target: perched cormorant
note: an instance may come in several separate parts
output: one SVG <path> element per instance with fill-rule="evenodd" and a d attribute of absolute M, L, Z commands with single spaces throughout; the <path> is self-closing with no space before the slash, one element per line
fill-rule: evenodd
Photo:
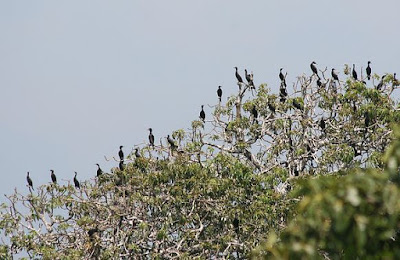
<path fill-rule="evenodd" d="M 119 149 L 120 149 L 118 154 L 120 158 L 120 161 L 124 161 L 124 154 L 122 150 L 123 146 L 121 145 Z"/>
<path fill-rule="evenodd" d="M 354 80 L 358 81 L 357 80 L 357 73 L 355 69 L 355 64 L 353 64 L 352 77 L 353 75 Z"/>
<path fill-rule="evenodd" d="M 234 218 L 232 223 L 236 233 L 239 234 L 239 223 L 240 225 L 239 220 L 236 215 L 235 218 Z"/>
<path fill-rule="evenodd" d="M 97 177 L 100 177 L 103 173 L 103 172 L 98 163 L 96 165 L 98 166 L 97 173 Z"/>
<path fill-rule="evenodd" d="M 50 170 L 51 172 L 51 176 L 52 182 L 56 184 L 57 182 L 56 175 L 54 174 L 54 170 Z"/>
<path fill-rule="evenodd" d="M 251 111 L 251 113 L 253 116 L 255 122 L 258 123 L 258 119 L 257 121 L 258 116 L 258 112 L 255 105 L 254 105 Z"/>
<path fill-rule="evenodd" d="M 33 185 L 33 183 L 29 175 L 29 170 L 27 173 L 27 177 L 26 178 L 29 186 L 32 187 L 33 191 L 34 190 Z"/>
<path fill-rule="evenodd" d="M 75 175 L 73 179 L 75 187 L 76 188 L 80 189 L 80 184 L 76 177 L 77 176 L 77 172 L 75 170 Z"/>
<path fill-rule="evenodd" d="M 293 106 L 298 109 L 301 110 L 303 110 L 303 105 L 300 103 L 295 99 L 293 99 Z"/>
<path fill-rule="evenodd" d="M 285 77 L 283 73 L 282 72 L 283 68 L 280 68 L 280 70 L 279 77 L 281 81 L 284 81 L 285 79 Z"/>
<path fill-rule="evenodd" d="M 150 146 L 154 147 L 154 135 L 152 133 L 152 128 L 147 129 L 149 130 L 149 134 L 148 139 L 149 137 Z"/>
<path fill-rule="evenodd" d="M 336 73 L 334 68 L 332 68 L 331 74 L 334 80 L 340 81 L 339 80 L 337 73 Z"/>
<path fill-rule="evenodd" d="M 236 79 L 237 77 L 238 82 L 243 83 L 242 77 L 240 76 L 238 72 L 238 68 L 236 67 L 234 67 L 236 71 L 235 73 Z"/>
<path fill-rule="evenodd" d="M 377 86 L 376 87 L 377 90 L 381 90 L 381 89 L 383 86 L 383 81 L 386 76 L 387 75 L 383 75 L 381 78 L 381 80 Z"/>
<path fill-rule="evenodd" d="M 368 128 L 370 124 L 370 116 L 368 111 L 365 111 L 364 114 L 364 124 L 366 128 Z"/>
<path fill-rule="evenodd" d="M 372 62 L 368 61 L 368 64 L 366 70 L 367 75 L 367 79 L 370 80 L 371 76 L 371 70 L 370 63 Z"/>
<path fill-rule="evenodd" d="M 222 91 L 221 86 L 218 86 L 217 94 L 219 98 L 219 102 L 221 102 L 222 95 Z"/>
<path fill-rule="evenodd" d="M 245 69 L 245 77 L 247 81 L 250 86 L 254 87 L 252 76 L 252 75 L 247 73 L 247 69 Z"/>
<path fill-rule="evenodd" d="M 136 158 L 140 158 L 141 156 L 140 152 L 139 154 L 139 149 L 137 148 L 135 148 L 135 154 Z"/>
<path fill-rule="evenodd" d="M 200 118 L 204 123 L 205 120 L 205 113 L 203 109 L 204 105 L 201 105 Z"/>
<path fill-rule="evenodd" d="M 326 124 L 324 118 L 321 118 L 319 122 L 319 125 L 323 131 L 325 130 L 326 126 Z"/>
<path fill-rule="evenodd" d="M 176 149 L 177 148 L 173 139 L 168 135 L 167 136 L 167 140 L 171 147 L 171 149 Z"/>
<path fill-rule="evenodd" d="M 271 113 L 275 113 L 276 110 L 275 105 L 274 105 L 269 102 L 267 104 L 269 109 L 273 112 Z"/>
<path fill-rule="evenodd" d="M 316 63 L 314 60 L 310 65 L 311 69 L 313 73 L 314 74 L 318 75 L 317 68 L 315 65 L 316 65 Z"/>

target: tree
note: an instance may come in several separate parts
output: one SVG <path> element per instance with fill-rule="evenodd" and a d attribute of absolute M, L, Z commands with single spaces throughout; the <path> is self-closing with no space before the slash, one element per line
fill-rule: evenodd
<path fill-rule="evenodd" d="M 296 176 L 334 175 L 340 172 L 367 166 L 383 167 L 382 154 L 392 137 L 390 123 L 399 122 L 399 114 L 391 95 L 397 84 L 391 75 L 386 76 L 380 90 L 366 86 L 363 82 L 349 79 L 341 83 L 325 77 L 326 68 L 320 75 L 299 76 L 288 93 L 285 79 L 281 84 L 281 97 L 273 93 L 262 83 L 255 91 L 253 74 L 249 85 L 238 81 L 238 93 L 229 97 L 226 103 L 216 105 L 211 120 L 195 120 L 188 131 L 176 130 L 165 144 L 141 147 L 141 157 L 129 154 L 124 169 L 113 168 L 111 173 L 103 174 L 96 179 L 82 182 L 78 191 L 72 185 L 44 184 L 26 194 L 17 191 L 8 197 L 8 204 L 3 204 L 0 213 L 0 233 L 9 239 L 0 246 L 0 257 L 8 258 L 19 252 L 27 252 L 30 257 L 50 259 L 59 258 L 129 259 L 133 257 L 148 258 L 182 258 L 189 257 L 212 258 L 240 258 L 249 256 L 251 251 L 273 231 L 280 233 L 286 226 L 286 221 L 297 215 L 293 209 L 301 197 L 291 197 L 286 194 L 292 187 L 297 185 Z"/>
<path fill-rule="evenodd" d="M 398 235 L 400 228 L 400 191 L 399 187 L 400 137 L 400 131 L 397 130 L 395 140 L 385 156 L 386 169 L 352 169 L 337 175 L 325 176 L 314 179 L 306 179 L 297 185 L 298 189 L 293 196 L 303 196 L 298 206 L 296 217 L 290 222 L 285 230 L 278 236 L 273 232 L 263 245 L 253 252 L 254 258 L 299 259 L 311 259 L 318 258 L 323 256 L 330 259 L 371 259 L 398 259 L 400 255 L 400 249 L 398 245 Z"/>

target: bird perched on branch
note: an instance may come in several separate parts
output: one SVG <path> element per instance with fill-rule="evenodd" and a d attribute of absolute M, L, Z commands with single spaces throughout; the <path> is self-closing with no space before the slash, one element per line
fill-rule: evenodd
<path fill-rule="evenodd" d="M 331 73 L 332 76 L 334 80 L 340 81 L 339 80 L 338 76 L 334 68 L 332 68 Z"/>
<path fill-rule="evenodd" d="M 73 179 L 75 187 L 76 188 L 80 189 L 80 184 L 76 177 L 77 177 L 77 173 L 75 170 L 75 175 Z"/>
<path fill-rule="evenodd" d="M 238 68 L 236 67 L 234 67 L 236 71 L 235 74 L 236 77 L 239 83 L 243 83 L 242 77 L 240 76 L 238 72 Z"/>
<path fill-rule="evenodd" d="M 171 148 L 172 150 L 173 148 L 173 150 L 177 148 L 177 147 L 174 141 L 170 136 L 171 135 L 167 135 L 167 140 Z"/>
<path fill-rule="evenodd" d="M 255 105 L 254 105 L 251 111 L 252 116 L 253 114 L 254 122 L 258 124 L 258 119 L 257 121 L 258 116 L 258 112 Z"/>
<path fill-rule="evenodd" d="M 154 147 L 154 141 L 155 139 L 153 134 L 152 133 L 152 128 L 147 129 L 149 130 L 149 134 L 148 138 L 149 140 L 150 146 Z"/>
<path fill-rule="evenodd" d="M 141 156 L 140 152 L 139 154 L 139 149 L 137 148 L 135 148 L 135 154 L 136 158 L 140 158 Z"/>
<path fill-rule="evenodd" d="M 323 131 L 325 131 L 326 125 L 324 118 L 321 118 L 319 122 L 319 125 Z"/>
<path fill-rule="evenodd" d="M 222 96 L 222 91 L 221 86 L 218 86 L 217 94 L 219 99 L 219 102 L 221 102 Z"/>
<path fill-rule="evenodd" d="M 97 173 L 97 177 L 100 177 L 103 173 L 103 172 L 98 163 L 96 165 L 98 166 Z"/>
<path fill-rule="evenodd" d="M 120 161 L 124 161 L 124 154 L 122 150 L 123 146 L 121 145 L 119 148 L 119 153 L 118 153 L 120 160 Z"/>
<path fill-rule="evenodd" d="M 387 75 L 384 75 L 382 76 L 380 81 L 376 87 L 377 90 L 381 90 L 381 89 L 383 86 L 383 81 L 386 76 Z"/>
<path fill-rule="evenodd" d="M 293 99 L 293 106 L 298 109 L 302 111 L 303 110 L 303 106 L 299 101 L 298 103 L 297 99 Z"/>
<path fill-rule="evenodd" d="M 366 68 L 367 78 L 369 81 L 371 77 L 371 71 L 372 71 L 370 66 L 371 62 L 369 61 L 368 60 L 368 64 Z"/>
<path fill-rule="evenodd" d="M 54 175 L 54 170 L 50 170 L 51 172 L 51 178 L 53 183 L 56 184 L 57 183 L 57 179 L 55 173 Z"/>
<path fill-rule="evenodd" d="M 247 73 L 247 69 L 245 69 L 245 77 L 248 83 L 251 88 L 254 88 L 254 84 L 253 82 L 252 75 Z"/>
<path fill-rule="evenodd" d="M 202 121 L 205 122 L 205 113 L 203 108 L 204 106 L 205 105 L 201 105 L 201 109 L 200 114 L 199 116 Z"/>
<path fill-rule="evenodd" d="M 356 80 L 357 82 L 357 77 L 358 79 L 357 74 L 357 73 L 355 69 L 355 64 L 353 64 L 352 75 L 355 81 Z"/>
<path fill-rule="evenodd" d="M 27 182 L 30 188 L 31 187 L 34 191 L 33 184 L 33 183 L 29 175 L 29 170 L 27 173 L 27 178 L 26 176 Z"/>
<path fill-rule="evenodd" d="M 316 63 L 314 60 L 310 65 L 311 71 L 312 69 L 313 74 L 316 74 L 318 77 L 318 73 L 316 65 L 315 67 Z"/>
<path fill-rule="evenodd" d="M 272 113 L 275 113 L 276 110 L 275 105 L 269 102 L 267 104 L 269 109 L 270 109 Z"/>

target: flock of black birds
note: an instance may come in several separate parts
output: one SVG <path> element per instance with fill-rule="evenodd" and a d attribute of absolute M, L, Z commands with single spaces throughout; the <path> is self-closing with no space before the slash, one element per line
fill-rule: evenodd
<path fill-rule="evenodd" d="M 287 73 L 283 74 L 283 68 L 280 68 L 279 74 L 279 78 L 281 82 L 280 87 L 280 101 L 284 104 L 288 95 L 286 87 L 287 87 L 286 80 Z M 318 73 L 317 64 L 314 60 L 310 65 L 312 72 L 312 76 L 317 75 L 317 84 L 320 88 L 322 84 L 321 79 Z M 124 170 L 124 158 L 123 146 L 121 145 L 118 152 L 119 158 L 119 170 Z M 254 90 L 253 73 L 249 74 L 245 68 L 245 77 L 249 87 Z M 150 147 L 155 147 L 154 143 L 155 139 L 151 128 L 149 128 L 149 134 L 148 138 Z M 176 150 L 177 146 L 172 138 L 167 134 L 167 141 L 171 149 L 172 150 Z M 254 105 L 250 112 L 253 118 L 253 122 L 257 123 L 258 113 Z M 235 76 L 239 84 L 239 85 L 244 83 L 242 78 L 238 71 L 238 67 L 234 67 L 235 71 Z M 367 79 L 370 80 L 372 71 L 370 64 L 372 63 L 368 61 L 365 71 L 366 71 Z M 293 106 L 297 109 L 302 110 L 304 109 L 303 105 L 295 99 L 293 99 Z M 206 116 L 204 109 L 204 105 L 201 105 L 201 109 L 199 117 L 204 123 Z M 52 183 L 57 185 L 57 179 L 54 170 L 50 170 Z M 29 187 L 34 190 L 32 180 L 28 171 L 26 179 Z M 352 78 L 357 81 L 358 77 L 355 65 L 353 63 L 352 72 Z M 77 178 L 77 173 L 76 171 L 73 179 L 75 187 L 80 189 L 80 184 Z M 223 92 L 221 86 L 218 86 L 217 95 L 220 103 L 221 101 Z M 331 73 L 332 78 L 336 81 L 340 80 L 334 68 L 332 68 Z M 383 81 L 386 75 L 383 75 L 380 81 L 376 87 L 377 90 L 381 90 L 383 86 Z M 323 118 L 319 120 L 319 125 L 324 132 L 326 125 L 325 120 Z M 274 104 L 268 102 L 268 108 L 275 114 L 276 109 Z M 96 164 L 98 168 L 97 171 L 97 177 L 101 176 L 103 172 L 99 164 Z M 369 115 L 365 114 L 365 124 L 369 126 Z M 135 150 L 135 155 L 137 158 L 141 157 L 138 147 Z M 392 75 L 394 76 L 393 80 L 397 83 L 396 72 Z"/>

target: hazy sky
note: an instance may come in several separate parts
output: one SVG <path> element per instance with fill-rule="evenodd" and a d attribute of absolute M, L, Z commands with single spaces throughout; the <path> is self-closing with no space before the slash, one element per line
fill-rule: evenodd
<path fill-rule="evenodd" d="M 95 176 L 97 162 L 106 170 L 117 163 L 105 163 L 104 156 L 117 155 L 119 145 L 124 145 L 126 154 L 136 144 L 147 141 L 147 128 L 152 127 L 157 140 L 174 130 L 189 127 L 192 120 L 197 119 L 201 103 L 212 105 L 217 102 L 216 90 L 218 85 L 223 85 L 224 98 L 237 90 L 233 67 L 238 66 L 242 74 L 244 68 L 254 72 L 255 84 L 266 83 L 275 91 L 279 83 L 279 68 L 284 67 L 290 82 L 304 72 L 310 74 L 309 64 L 314 60 L 322 67 L 334 67 L 341 71 L 345 62 L 365 67 L 368 60 L 372 61 L 373 72 L 386 73 L 400 72 L 399 0 L 364 0 L 242 1 L 225 0 L 179 1 L 173 0 L 165 1 L 99 1 L 0 1 L 0 175 L 0 201 L 16 187 L 26 189 L 26 172 L 30 171 L 35 186 L 50 182 L 50 169 L 54 169 L 59 179 L 72 179 L 75 170 L 81 180 Z M 206 114 L 211 111 L 206 105 Z"/>

